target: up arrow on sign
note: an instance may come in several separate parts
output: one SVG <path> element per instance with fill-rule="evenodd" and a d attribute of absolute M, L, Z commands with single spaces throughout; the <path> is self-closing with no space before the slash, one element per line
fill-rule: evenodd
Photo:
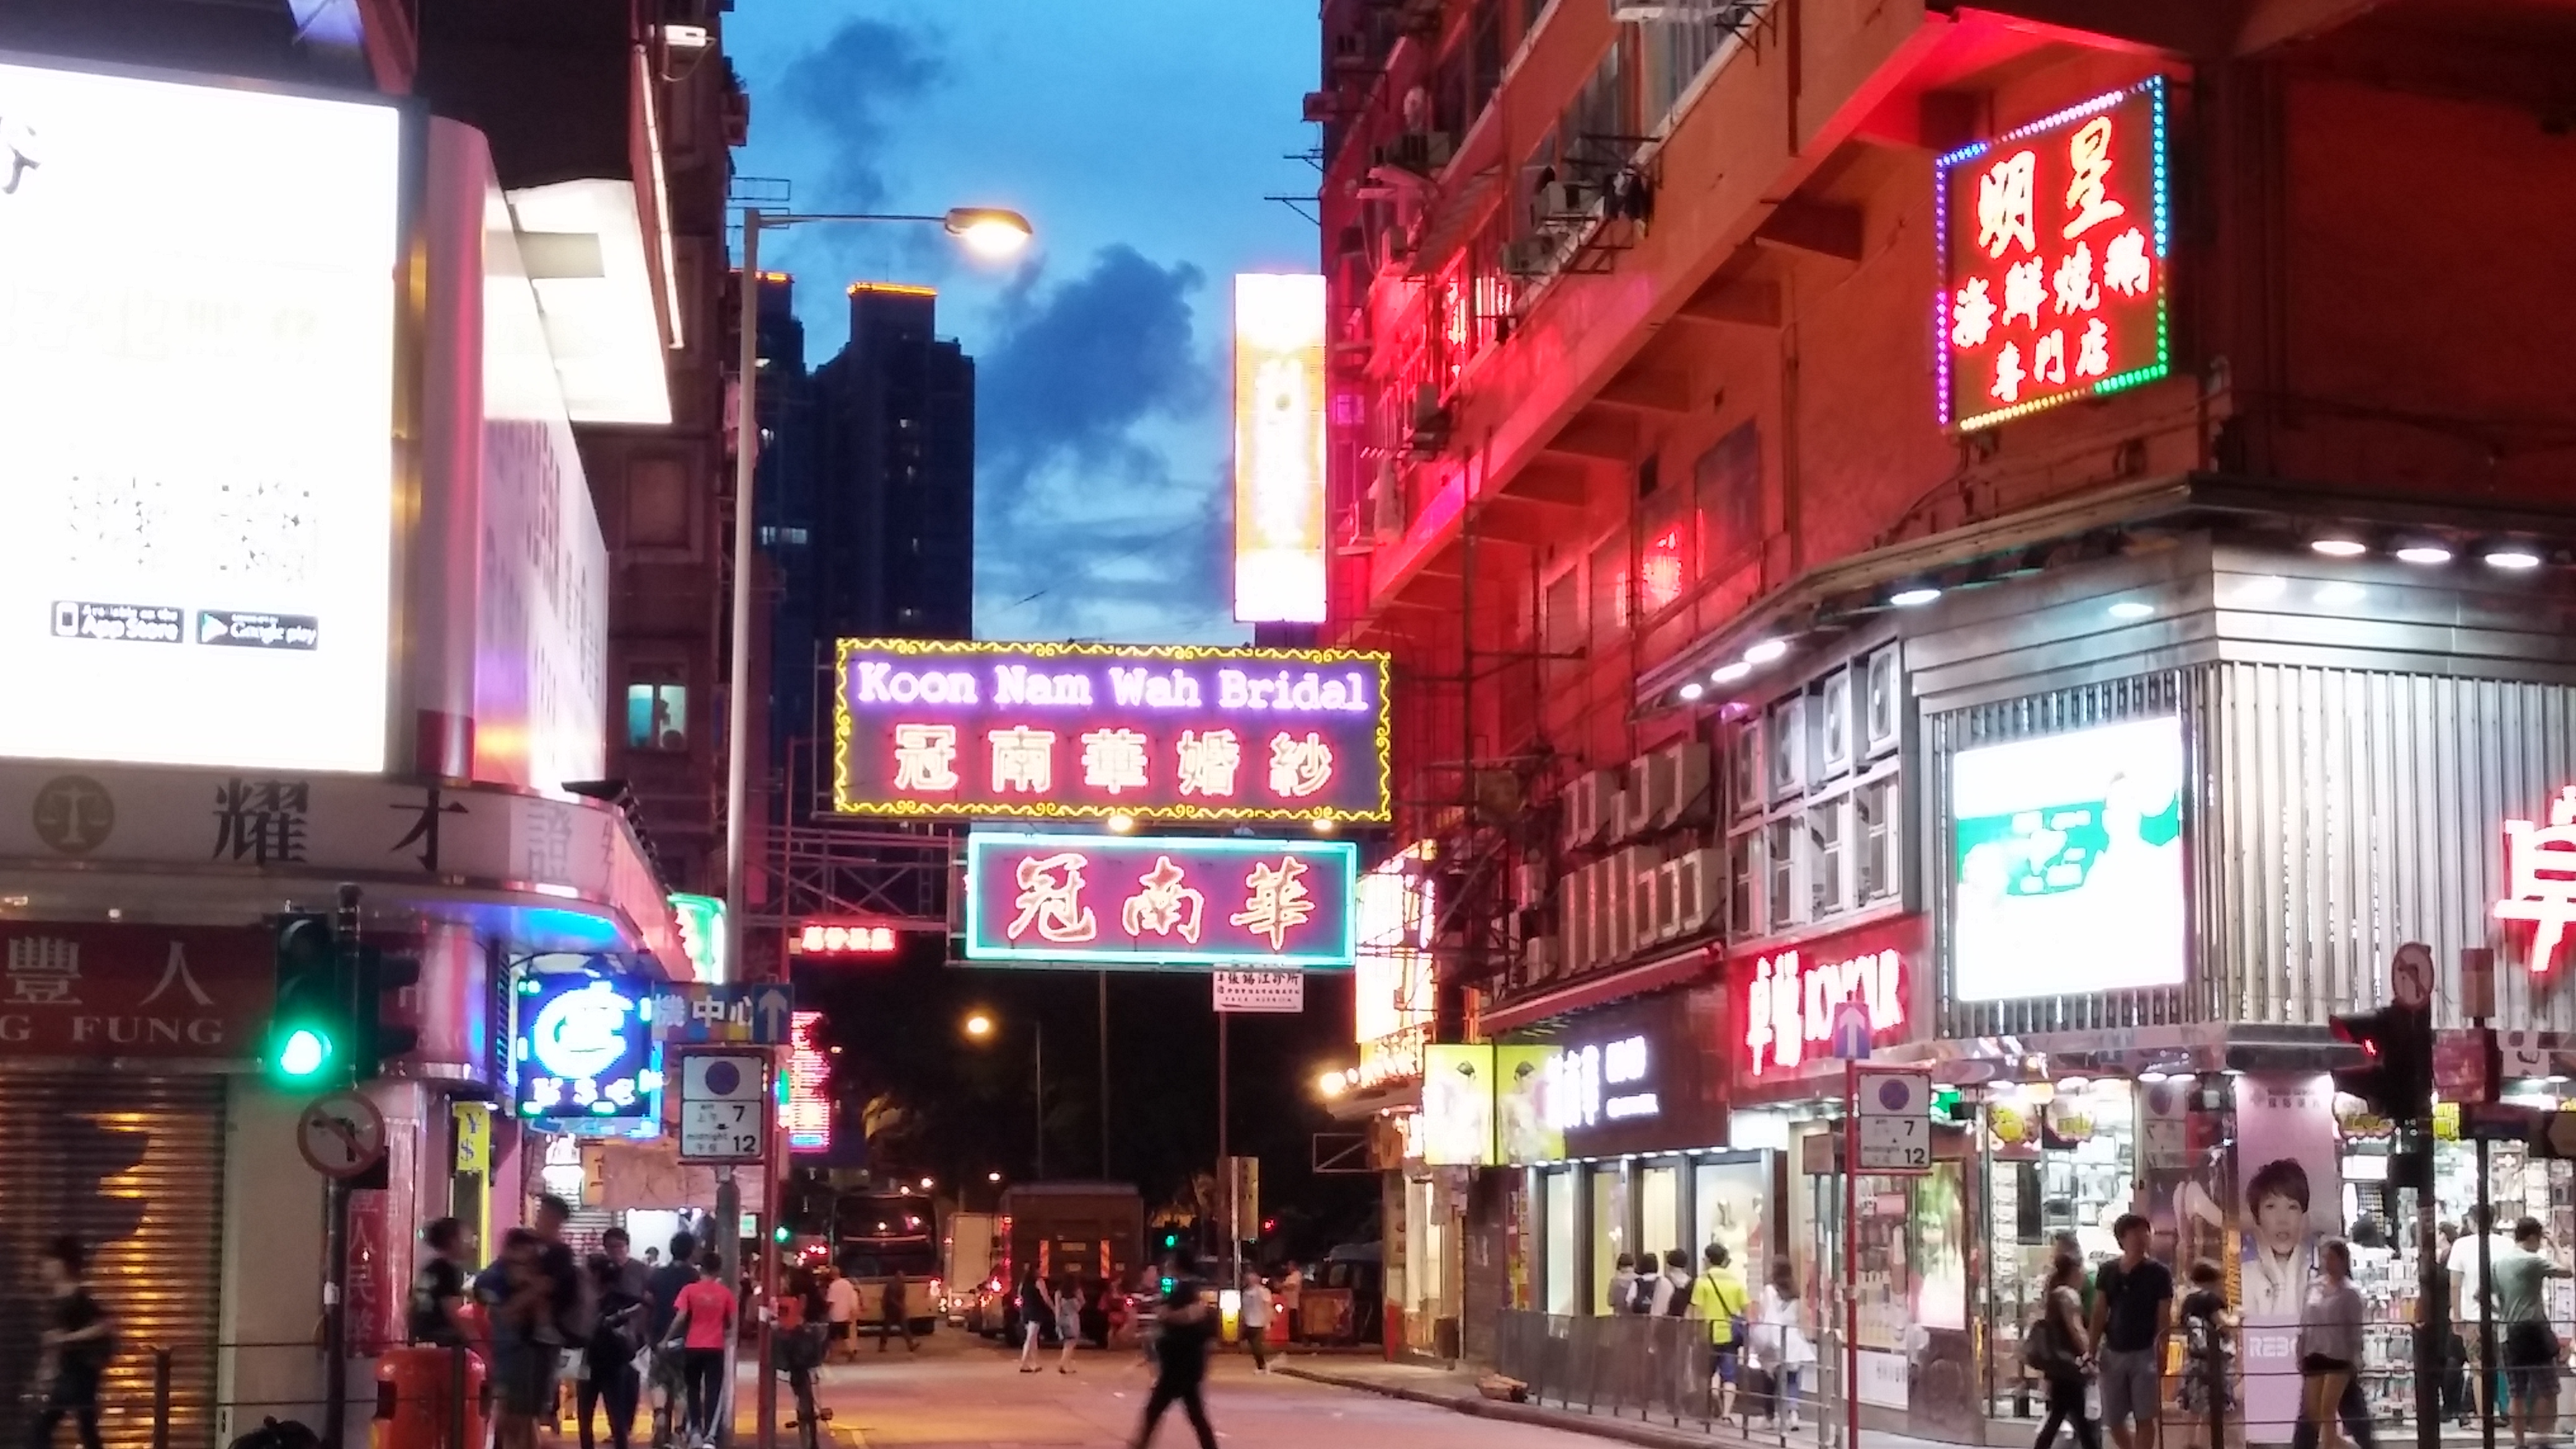
<path fill-rule="evenodd" d="M 762 1039 L 768 1041 L 783 1041 L 792 1017 L 792 1007 L 786 989 L 773 986 L 763 991 L 755 1008 L 762 1024 Z"/>

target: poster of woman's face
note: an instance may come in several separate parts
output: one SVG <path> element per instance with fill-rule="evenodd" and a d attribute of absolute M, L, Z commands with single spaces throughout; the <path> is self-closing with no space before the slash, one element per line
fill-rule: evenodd
<path fill-rule="evenodd" d="M 2243 1354 L 2248 1438 L 2263 1439 L 2274 1427 L 2284 1439 L 2299 1408 L 2294 1339 L 2309 1286 L 2315 1246 L 2322 1237 L 2339 1231 L 2342 1189 L 2331 1079 L 2323 1075 L 2245 1075 L 2236 1079 L 2236 1180 L 2242 1189 L 2235 1213 L 2241 1246 L 2238 1308 L 2244 1317 Z"/>

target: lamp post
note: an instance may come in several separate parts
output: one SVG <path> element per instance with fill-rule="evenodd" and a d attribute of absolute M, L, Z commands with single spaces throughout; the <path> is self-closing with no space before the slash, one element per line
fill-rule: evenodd
<path fill-rule="evenodd" d="M 1043 1019 L 1031 1020 L 1033 1047 L 1033 1109 L 1034 1147 L 1033 1180 L 1044 1180 Z M 963 1024 L 966 1035 L 980 1042 L 991 1038 L 998 1032 L 993 1018 L 983 1011 L 970 1014 Z"/>
<path fill-rule="evenodd" d="M 728 684 L 725 867 L 726 959 L 737 973 L 745 970 L 748 764 L 754 493 L 760 434 L 757 409 L 759 245 L 763 231 L 822 222 L 938 224 L 979 255 L 998 258 L 1018 251 L 1034 233 L 1023 215 L 998 208 L 960 207 L 938 215 L 888 214 L 766 214 L 753 207 L 743 211 L 742 277 L 738 301 L 739 336 L 730 646 Z M 774 1232 L 762 1238 L 757 1441 L 760 1449 L 775 1449 L 777 1410 L 773 1325 L 778 1258 Z M 726 1281 L 739 1281 L 740 1189 L 728 1168 L 718 1184 L 719 1250 Z M 765 1206 L 776 1215 L 784 1134 L 772 1133 L 762 1168 Z M 716 1428 L 718 1444 L 732 1444 L 732 1416 L 728 1408 Z"/>

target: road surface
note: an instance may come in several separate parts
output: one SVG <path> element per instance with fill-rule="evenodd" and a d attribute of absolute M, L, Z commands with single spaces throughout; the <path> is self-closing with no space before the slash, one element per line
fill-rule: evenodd
<path fill-rule="evenodd" d="M 1015 1355 L 945 1327 L 908 1356 L 899 1345 L 880 1356 L 873 1340 L 863 1340 L 858 1364 L 826 1366 L 820 1393 L 840 1449 L 1108 1449 L 1131 1441 L 1152 1379 L 1136 1353 L 1082 1350 L 1070 1376 L 1054 1372 L 1055 1350 L 1043 1351 L 1046 1372 L 1022 1375 Z M 1238 1355 L 1216 1364 L 1208 1395 L 1211 1418 L 1226 1449 L 1570 1449 L 1606 1441 L 1276 1376 L 1256 1376 Z M 1167 1416 L 1154 1443 L 1186 1449 L 1194 1443 L 1187 1421 L 1176 1411 Z"/>

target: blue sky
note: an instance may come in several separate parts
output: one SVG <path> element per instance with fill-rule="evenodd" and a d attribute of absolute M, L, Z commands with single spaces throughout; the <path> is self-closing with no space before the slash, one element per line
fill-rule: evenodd
<path fill-rule="evenodd" d="M 935 212 L 960 203 L 1014 206 L 1033 218 L 1040 241 L 1013 267 L 974 263 L 932 228 L 816 227 L 763 238 L 763 266 L 795 273 L 811 363 L 837 350 L 846 334 L 841 284 L 863 278 L 939 285 L 942 326 L 979 361 L 977 630 L 983 637 L 1215 642 L 1244 636 L 1230 618 L 1229 325 L 1231 275 L 1242 271 L 1315 269 L 1315 229 L 1267 194 L 1312 193 L 1316 173 L 1297 159 L 1316 136 L 1297 116 L 1317 70 L 1316 0 L 743 0 L 727 21 L 727 44 L 752 96 L 751 145 L 737 157 L 738 175 L 788 180 L 797 210 Z"/>

